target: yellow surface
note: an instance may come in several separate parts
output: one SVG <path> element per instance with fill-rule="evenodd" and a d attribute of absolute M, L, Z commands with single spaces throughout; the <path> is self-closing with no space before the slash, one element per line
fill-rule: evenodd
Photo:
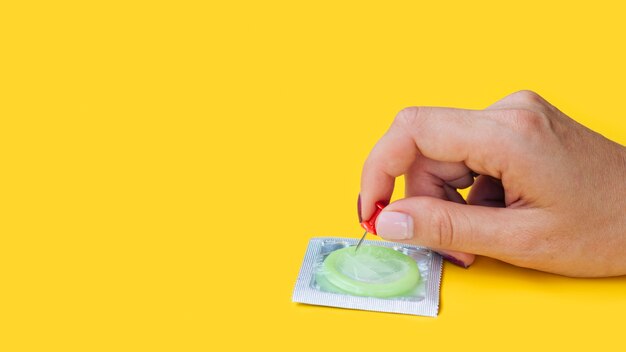
<path fill-rule="evenodd" d="M 521 269 L 481 257 L 469 271 L 445 264 L 440 317 L 429 318 L 298 305 L 289 301 L 308 239 L 314 236 L 360 236 L 355 207 L 362 161 L 400 108 L 414 104 L 481 108 L 518 89 L 534 89 L 575 119 L 626 145 L 625 7 L 617 2 L 534 1 L 514 2 L 437 1 L 374 5 L 336 1 L 234 2 L 230 1 L 60 2 L 5 1 L 0 7 L 0 161 L 1 172 L 0 271 L 0 351 L 91 351 L 354 350 L 560 350 L 597 350 L 603 347 L 622 348 L 626 302 L 626 278 L 588 280 L 567 278 Z"/>

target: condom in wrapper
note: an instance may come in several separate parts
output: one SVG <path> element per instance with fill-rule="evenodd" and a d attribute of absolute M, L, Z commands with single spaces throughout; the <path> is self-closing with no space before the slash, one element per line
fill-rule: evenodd
<path fill-rule="evenodd" d="M 438 311 L 442 264 L 441 256 L 426 248 L 382 241 L 365 241 L 356 252 L 357 239 L 329 237 L 311 239 L 297 280 L 292 299 L 294 302 L 335 307 L 428 316 L 437 316 Z"/>

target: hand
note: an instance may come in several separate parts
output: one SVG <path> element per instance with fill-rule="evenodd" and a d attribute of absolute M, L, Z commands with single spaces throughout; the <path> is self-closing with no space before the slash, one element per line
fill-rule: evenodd
<path fill-rule="evenodd" d="M 520 266 L 571 276 L 592 277 L 626 275 L 626 148 L 580 125 L 533 92 L 522 91 L 510 95 L 482 111 L 430 107 L 408 108 L 400 112 L 387 132 L 374 147 L 364 165 L 362 174 L 360 200 L 362 218 L 367 219 L 373 214 L 375 201 L 388 201 L 391 197 L 396 176 L 405 175 L 406 197 L 387 206 L 376 220 L 378 235 L 387 240 L 431 247 L 456 262 L 468 266 L 474 261 L 474 254 L 489 256 Z M 472 186 L 466 202 L 456 190 Z"/>

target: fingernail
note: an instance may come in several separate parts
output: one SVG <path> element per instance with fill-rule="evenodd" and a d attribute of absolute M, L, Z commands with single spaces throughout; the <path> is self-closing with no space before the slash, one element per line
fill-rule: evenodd
<path fill-rule="evenodd" d="M 454 257 L 447 255 L 441 254 L 442 258 L 453 264 L 463 268 L 466 269 L 470 266 L 468 265 Z"/>
<path fill-rule="evenodd" d="M 363 222 L 362 221 L 361 208 L 361 201 L 360 192 L 358 196 L 357 207 L 359 223 Z"/>
<path fill-rule="evenodd" d="M 386 212 L 381 212 L 376 221 L 376 230 L 378 235 L 385 239 L 394 240 L 405 239 L 409 239 L 413 237 L 413 219 L 408 215 L 404 213 L 388 211 Z"/>

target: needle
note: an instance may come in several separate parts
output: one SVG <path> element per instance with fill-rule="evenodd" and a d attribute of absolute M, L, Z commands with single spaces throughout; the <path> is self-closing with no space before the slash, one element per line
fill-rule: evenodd
<path fill-rule="evenodd" d="M 365 238 L 368 232 L 376 235 L 377 233 L 375 225 L 376 219 L 382 210 L 387 204 L 386 202 L 379 201 L 375 203 L 377 209 L 369 220 L 361 222 L 361 226 L 366 230 L 363 235 L 357 244 L 355 251 L 355 255 L 358 250 L 361 244 Z"/>
<path fill-rule="evenodd" d="M 357 252 L 361 244 L 365 238 L 368 232 L 367 230 L 366 230 L 361 238 L 358 243 L 355 250 L 355 254 Z"/>

